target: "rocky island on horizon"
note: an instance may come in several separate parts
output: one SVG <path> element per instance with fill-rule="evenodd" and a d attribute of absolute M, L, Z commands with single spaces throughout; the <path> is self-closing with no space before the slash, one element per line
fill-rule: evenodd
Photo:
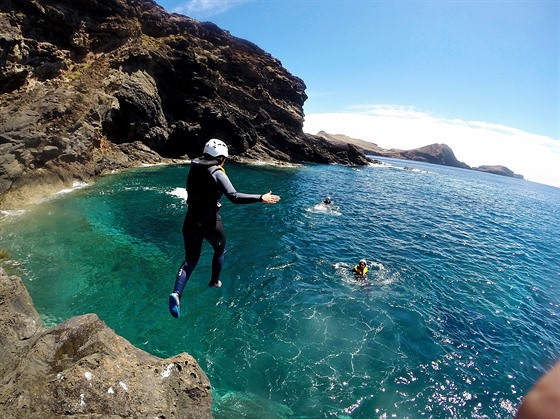
<path fill-rule="evenodd" d="M 391 149 L 385 149 L 378 146 L 374 143 L 340 134 L 329 134 L 324 131 L 320 131 L 315 135 L 336 143 L 351 144 L 363 150 L 364 154 L 374 156 L 416 161 L 461 168 L 489 173 L 513 178 L 524 179 L 524 175 L 516 174 L 506 166 L 498 165 L 484 165 L 476 167 L 472 167 L 457 159 L 452 149 L 447 144 L 433 144 L 418 148 L 409 150 Z"/>

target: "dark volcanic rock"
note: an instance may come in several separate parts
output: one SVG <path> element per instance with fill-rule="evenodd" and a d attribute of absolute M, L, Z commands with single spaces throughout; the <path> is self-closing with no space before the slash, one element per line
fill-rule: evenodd
<path fill-rule="evenodd" d="M 44 418 L 69 416 L 82 417 L 126 417 L 211 418 L 211 397 L 209 380 L 196 362 L 189 354 L 183 353 L 168 359 L 158 358 L 138 349 L 112 331 L 94 313 L 72 318 L 50 330 L 45 330 L 26 289 L 18 277 L 8 276 L 0 267 L 0 341 L 2 349 L 0 353 L 0 409 L 3 418 Z"/>
<path fill-rule="evenodd" d="M 261 159 L 292 162 L 314 161 L 328 163 L 365 164 L 365 158 L 353 148 L 332 147 L 320 138 L 303 134 L 303 105 L 306 98 L 304 82 L 287 71 L 279 61 L 252 43 L 232 36 L 215 25 L 168 13 L 151 0 L 24 0 L 3 0 L 0 4 L 0 158 L 0 200 L 5 203 L 10 196 L 16 198 L 19 190 L 32 187 L 39 193 L 47 193 L 49 188 L 59 188 L 73 180 L 87 180 L 110 170 L 132 166 L 140 162 L 153 163 L 200 154 L 204 143 L 211 137 L 222 138 L 231 146 L 231 154 L 240 159 Z M 126 149 L 119 146 L 135 142 L 148 146 L 152 153 L 141 147 Z"/>

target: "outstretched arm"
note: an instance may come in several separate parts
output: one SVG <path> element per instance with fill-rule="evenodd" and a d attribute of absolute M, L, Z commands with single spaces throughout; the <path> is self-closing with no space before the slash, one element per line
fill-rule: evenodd
<path fill-rule="evenodd" d="M 227 176 L 224 172 L 217 170 L 213 175 L 217 182 L 219 187 L 228 200 L 235 204 L 248 204 L 262 201 L 263 202 L 271 204 L 278 202 L 280 197 L 272 194 L 271 192 L 262 195 L 254 194 L 249 194 L 238 192 L 236 190 Z"/>
<path fill-rule="evenodd" d="M 262 202 L 269 204 L 274 204 L 278 202 L 281 198 L 279 196 L 275 195 L 273 195 L 271 191 L 267 193 L 262 195 L 261 194 L 261 198 Z"/>

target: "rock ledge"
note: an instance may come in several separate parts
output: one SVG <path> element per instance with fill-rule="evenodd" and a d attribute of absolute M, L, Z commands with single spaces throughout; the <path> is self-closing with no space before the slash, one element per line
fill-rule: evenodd
<path fill-rule="evenodd" d="M 92 418 L 100 417 L 212 418 L 211 405 L 210 382 L 193 357 L 186 352 L 167 359 L 158 358 L 135 347 L 123 338 L 117 335 L 94 314 L 88 314 L 72 318 L 51 329 L 46 330 L 21 279 L 16 276 L 9 276 L 0 268 L 0 391 L 0 410 L 3 418 L 76 416 Z"/>

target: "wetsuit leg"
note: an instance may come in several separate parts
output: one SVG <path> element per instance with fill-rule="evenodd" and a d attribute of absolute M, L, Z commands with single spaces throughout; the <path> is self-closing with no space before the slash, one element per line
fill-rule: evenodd
<path fill-rule="evenodd" d="M 202 248 L 203 238 L 204 237 L 202 220 L 198 220 L 196 214 L 187 212 L 182 230 L 185 249 L 185 260 L 179 269 L 176 279 L 174 288 L 174 292 L 177 292 L 181 296 L 186 285 L 199 260 Z"/>
<path fill-rule="evenodd" d="M 208 231 L 205 237 L 212 246 L 214 251 L 212 262 L 212 274 L 210 283 L 213 284 L 218 282 L 222 270 L 226 249 L 226 236 L 220 214 L 216 212 L 216 218 L 213 230 Z"/>

